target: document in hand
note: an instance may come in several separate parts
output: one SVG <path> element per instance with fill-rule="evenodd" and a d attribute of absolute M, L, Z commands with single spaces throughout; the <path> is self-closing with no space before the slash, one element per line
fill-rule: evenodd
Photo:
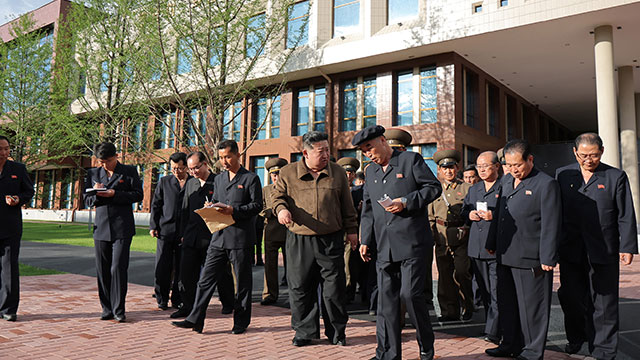
<path fill-rule="evenodd" d="M 109 189 L 105 188 L 89 188 L 85 190 L 86 195 L 87 194 L 90 194 L 100 192 L 106 191 Z"/>
<path fill-rule="evenodd" d="M 227 215 L 223 214 L 217 210 L 213 207 L 204 207 L 194 211 L 199 215 L 200 215 L 205 222 L 210 232 L 213 233 L 221 230 L 235 223 L 231 215 Z"/>

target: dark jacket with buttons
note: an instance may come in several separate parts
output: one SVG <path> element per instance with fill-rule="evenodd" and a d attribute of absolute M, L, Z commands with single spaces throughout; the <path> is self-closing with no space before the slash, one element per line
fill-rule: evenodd
<path fill-rule="evenodd" d="M 619 253 L 638 254 L 637 227 L 635 213 L 628 179 L 625 172 L 602 163 L 596 169 L 594 173 L 585 185 L 579 165 L 576 163 L 557 169 L 556 177 L 560 185 L 563 205 L 563 234 L 559 250 L 561 259 L 569 261 L 579 262 L 583 253 L 587 254 L 591 262 L 601 264 L 619 262 Z"/>
<path fill-rule="evenodd" d="M 93 234 L 94 240 L 110 241 L 121 239 L 131 239 L 135 233 L 135 225 L 132 204 L 141 201 L 143 197 L 142 184 L 135 166 L 125 165 L 118 162 L 110 179 L 105 170 L 101 167 L 89 169 L 85 178 L 85 189 L 92 189 L 95 183 L 103 183 L 106 188 L 115 190 L 114 197 L 98 197 L 95 193 L 85 194 L 84 200 L 87 207 L 95 206 L 96 211 Z"/>
<path fill-rule="evenodd" d="M 173 175 L 169 175 L 161 178 L 157 185 L 152 199 L 150 217 L 150 230 L 157 230 L 160 238 L 170 241 L 177 240 L 177 235 L 179 231 L 179 222 L 181 206 L 184 195 L 184 187 L 180 187 L 180 183 L 177 177 Z"/>
<path fill-rule="evenodd" d="M 394 150 L 386 171 L 379 165 L 374 163 L 367 167 L 366 171 L 361 219 L 361 241 L 364 246 L 377 245 L 377 252 L 378 260 L 387 261 L 399 261 L 411 258 L 422 258 L 433 245 L 433 241 L 427 216 L 427 205 L 441 195 L 442 187 L 419 154 L 412 152 L 399 152 Z M 407 200 L 405 209 L 396 214 L 385 211 L 377 200 L 383 198 L 386 193 L 391 199 L 405 197 Z"/>
<path fill-rule="evenodd" d="M 201 185 L 200 180 L 194 177 L 189 179 L 184 186 L 184 193 L 181 206 L 180 227 L 179 236 L 183 238 L 182 247 L 201 248 L 206 248 L 211 240 L 211 233 L 201 216 L 194 212 L 204 206 L 206 199 L 212 200 L 213 196 L 215 174 L 209 173 L 205 183 Z"/>
<path fill-rule="evenodd" d="M 468 247 L 468 256 L 481 259 L 495 259 L 495 255 L 490 254 L 486 249 L 486 244 L 491 230 L 497 223 L 497 217 L 490 221 L 481 220 L 477 221 L 469 221 L 469 212 L 477 210 L 476 206 L 477 202 L 486 202 L 488 210 L 495 216 L 497 207 L 500 199 L 501 187 L 501 180 L 499 177 L 489 190 L 486 190 L 484 180 L 472 186 L 464 200 L 462 213 L 468 224 L 470 224 Z"/>
<path fill-rule="evenodd" d="M 520 183 L 517 188 L 513 189 L 514 179 L 510 174 L 504 176 L 502 182 L 502 191 L 497 211 L 498 221 L 495 237 L 492 233 L 487 244 L 487 249 L 495 250 L 497 261 L 503 265 L 520 268 L 534 268 L 542 265 L 555 266 L 558 260 L 558 246 L 560 241 L 562 218 L 562 206 L 559 187 L 555 179 L 534 168 Z"/>
<path fill-rule="evenodd" d="M 0 239 L 19 237 L 22 235 L 22 212 L 21 207 L 32 199 L 34 192 L 33 184 L 28 175 L 24 164 L 7 160 L 0 175 L 0 229 Z M 6 195 L 19 196 L 19 204 L 15 206 L 9 206 L 6 202 Z"/>
<path fill-rule="evenodd" d="M 216 232 L 212 236 L 211 245 L 219 248 L 230 249 L 238 249 L 249 248 L 255 244 L 256 236 L 255 218 L 263 208 L 262 189 L 259 177 L 254 173 L 247 170 L 242 166 L 231 181 L 229 178 L 229 171 L 225 171 L 215 177 L 214 186 L 213 203 L 218 202 L 233 206 L 233 212 L 232 216 L 235 222 L 234 224 L 226 228 Z"/>

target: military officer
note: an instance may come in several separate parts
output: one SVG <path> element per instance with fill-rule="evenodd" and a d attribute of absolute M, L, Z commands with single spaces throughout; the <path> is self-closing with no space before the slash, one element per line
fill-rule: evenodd
<path fill-rule="evenodd" d="M 628 266 L 631 262 L 634 254 L 638 254 L 637 227 L 629 182 L 625 172 L 600 162 L 604 149 L 601 138 L 596 133 L 586 133 L 577 137 L 573 150 L 577 162 L 557 170 L 556 177 L 560 185 L 563 205 L 563 236 L 559 247 L 560 265 L 560 287 L 558 295 L 563 312 L 568 343 L 565 348 L 566 353 L 577 353 L 586 340 L 592 356 L 598 359 L 613 359 L 617 356 L 619 322 L 618 307 L 620 262 Z"/>
<path fill-rule="evenodd" d="M 412 143 L 412 135 L 408 132 L 404 130 L 400 129 L 387 129 L 385 132 L 385 137 L 389 145 L 392 148 L 399 151 L 406 151 L 408 146 Z"/>
<path fill-rule="evenodd" d="M 260 214 L 264 219 L 264 241 L 265 249 L 264 272 L 264 287 L 262 296 L 261 305 L 273 305 L 277 300 L 279 295 L 278 278 L 278 253 L 279 249 L 284 249 L 286 237 L 286 226 L 282 225 L 278 222 L 277 216 L 273 213 L 271 196 L 274 187 L 279 178 L 279 173 L 281 168 L 288 164 L 287 160 L 280 158 L 273 158 L 266 161 L 265 166 L 271 179 L 271 183 L 263 188 L 263 202 L 264 208 Z"/>
<path fill-rule="evenodd" d="M 509 168 L 506 164 L 504 153 L 504 148 L 501 148 L 497 150 L 497 154 L 499 161 L 501 165 L 502 175 L 506 175 L 509 174 Z"/>
<path fill-rule="evenodd" d="M 467 252 L 468 230 L 461 212 L 464 199 L 471 186 L 456 177 L 461 155 L 457 150 L 440 150 L 434 154 L 433 158 L 437 165 L 442 187 L 442 195 L 429 205 L 429 219 L 435 242 L 436 263 L 439 275 L 438 282 L 438 301 L 440 306 L 441 314 L 438 321 L 456 321 L 460 319 L 462 314 L 462 320 L 470 320 L 474 312 L 470 268 L 470 262 Z"/>

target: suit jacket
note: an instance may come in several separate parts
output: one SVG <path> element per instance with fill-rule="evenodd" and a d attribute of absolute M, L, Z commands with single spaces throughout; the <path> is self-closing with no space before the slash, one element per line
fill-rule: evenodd
<path fill-rule="evenodd" d="M 363 185 L 357 185 L 350 188 L 351 195 L 353 202 L 354 207 L 356 211 L 358 224 L 360 224 L 361 218 L 361 208 L 358 208 L 362 206 L 361 202 L 363 201 Z"/>
<path fill-rule="evenodd" d="M 21 207 L 32 199 L 34 192 L 33 184 L 28 175 L 25 165 L 14 161 L 7 160 L 0 175 L 0 226 L 2 229 L 0 232 L 0 239 L 19 237 L 22 235 L 22 212 Z M 15 206 L 9 206 L 6 202 L 6 195 L 19 196 L 19 204 Z"/>
<path fill-rule="evenodd" d="M 95 240 L 112 241 L 118 239 L 126 239 L 135 236 L 135 224 L 133 215 L 132 204 L 141 201 L 143 197 L 142 184 L 135 166 L 125 165 L 118 162 L 110 179 L 108 178 L 105 170 L 101 167 L 89 169 L 85 178 L 85 189 L 93 188 L 95 183 L 103 183 L 107 189 L 115 189 L 115 194 L 112 198 L 98 197 L 95 193 L 85 194 L 84 199 L 86 207 L 96 206 L 96 213 L 94 223 L 93 236 Z"/>
<path fill-rule="evenodd" d="M 628 179 L 625 172 L 602 163 L 596 169 L 594 173 L 585 185 L 579 165 L 577 163 L 557 169 L 556 177 L 560 185 L 563 205 L 563 234 L 560 245 L 560 258 L 564 260 L 578 262 L 585 251 L 592 263 L 606 264 L 619 261 L 619 253 L 638 253 L 637 227 L 633 203 Z"/>
<path fill-rule="evenodd" d="M 181 188 L 179 181 L 174 175 L 168 175 L 161 178 L 157 185 L 152 199 L 150 217 L 150 230 L 157 230 L 160 237 L 169 240 L 176 240 L 179 232 L 179 225 L 181 206 L 184 195 L 184 187 Z"/>
<path fill-rule="evenodd" d="M 211 233 L 201 216 L 194 212 L 194 211 L 203 207 L 207 198 L 212 201 L 215 175 L 211 172 L 202 187 L 199 178 L 192 177 L 185 183 L 181 208 L 179 237 L 183 238 L 182 247 L 202 248 L 206 248 L 211 240 Z"/>
<path fill-rule="evenodd" d="M 533 268 L 542 265 L 555 266 L 558 260 L 558 246 L 561 234 L 562 206 L 558 184 L 553 178 L 538 170 L 534 167 L 527 177 L 523 179 L 516 189 L 513 188 L 514 179 L 510 174 L 503 177 L 502 182 L 502 191 L 498 208 L 495 216 L 499 216 L 495 237 L 492 233 L 487 244 L 487 249 L 495 250 L 497 261 L 504 265 L 521 268 Z"/>
<path fill-rule="evenodd" d="M 419 154 L 412 152 L 399 152 L 394 149 L 386 173 L 379 164 L 372 163 L 367 167 L 363 195 L 363 205 L 361 217 L 361 241 L 363 245 L 376 245 L 378 260 L 387 261 L 396 261 L 425 256 L 433 244 L 427 216 L 427 205 L 441 195 L 442 187 Z M 377 200 L 383 198 L 386 193 L 392 199 L 403 197 L 407 199 L 406 208 L 399 213 L 393 214 L 384 210 Z"/>
<path fill-rule="evenodd" d="M 264 239 L 265 243 L 272 240 L 281 242 L 285 241 L 287 228 L 278 222 L 277 215 L 273 211 L 273 201 L 271 197 L 274 187 L 273 183 L 263 187 L 263 209 L 260 213 L 260 216 L 264 218 Z"/>
<path fill-rule="evenodd" d="M 233 207 L 233 212 L 232 216 L 235 222 L 234 224 L 224 229 L 214 233 L 211 240 L 213 246 L 226 249 L 238 249 L 249 248 L 255 244 L 256 234 L 255 218 L 262 209 L 263 205 L 262 190 L 261 184 L 258 176 L 254 173 L 247 170 L 243 167 L 242 166 L 232 180 L 229 179 L 229 172 L 225 171 L 218 175 L 214 181 L 214 187 L 213 202 L 219 202 L 224 203 Z"/>
<path fill-rule="evenodd" d="M 488 209 L 495 215 L 500 198 L 501 188 L 501 179 L 499 178 L 487 192 L 483 180 L 472 186 L 464 200 L 462 213 L 470 227 L 468 245 L 468 256 L 481 259 L 495 259 L 495 254 L 491 255 L 486 249 L 487 240 L 491 232 L 497 223 L 497 219 L 495 216 L 491 222 L 483 220 L 477 221 L 473 221 L 469 220 L 469 212 L 476 210 L 476 202 L 486 202 Z"/>

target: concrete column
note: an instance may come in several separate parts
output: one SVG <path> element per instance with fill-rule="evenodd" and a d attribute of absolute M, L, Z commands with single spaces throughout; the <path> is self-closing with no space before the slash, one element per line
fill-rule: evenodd
<path fill-rule="evenodd" d="M 622 169 L 627 173 L 629 180 L 635 209 L 640 209 L 640 186 L 638 174 L 638 155 L 637 144 L 636 111 L 634 89 L 633 66 L 623 66 L 618 69 L 619 98 L 620 114 L 620 140 L 622 160 Z M 640 223 L 640 211 L 636 211 L 636 218 Z"/>
<path fill-rule="evenodd" d="M 595 28 L 594 32 L 595 43 L 594 47 L 595 57 L 596 92 L 597 100 L 598 132 L 603 140 L 605 150 L 602 161 L 614 167 L 620 167 L 620 163 L 618 133 L 617 110 L 613 58 L 613 39 L 612 28 L 609 24 Z"/>
<path fill-rule="evenodd" d="M 636 119 L 636 128 L 637 130 L 640 129 L 640 93 L 635 93 L 635 103 L 636 115 L 635 113 Z M 637 133 L 637 134 L 640 139 L 640 133 Z"/>

